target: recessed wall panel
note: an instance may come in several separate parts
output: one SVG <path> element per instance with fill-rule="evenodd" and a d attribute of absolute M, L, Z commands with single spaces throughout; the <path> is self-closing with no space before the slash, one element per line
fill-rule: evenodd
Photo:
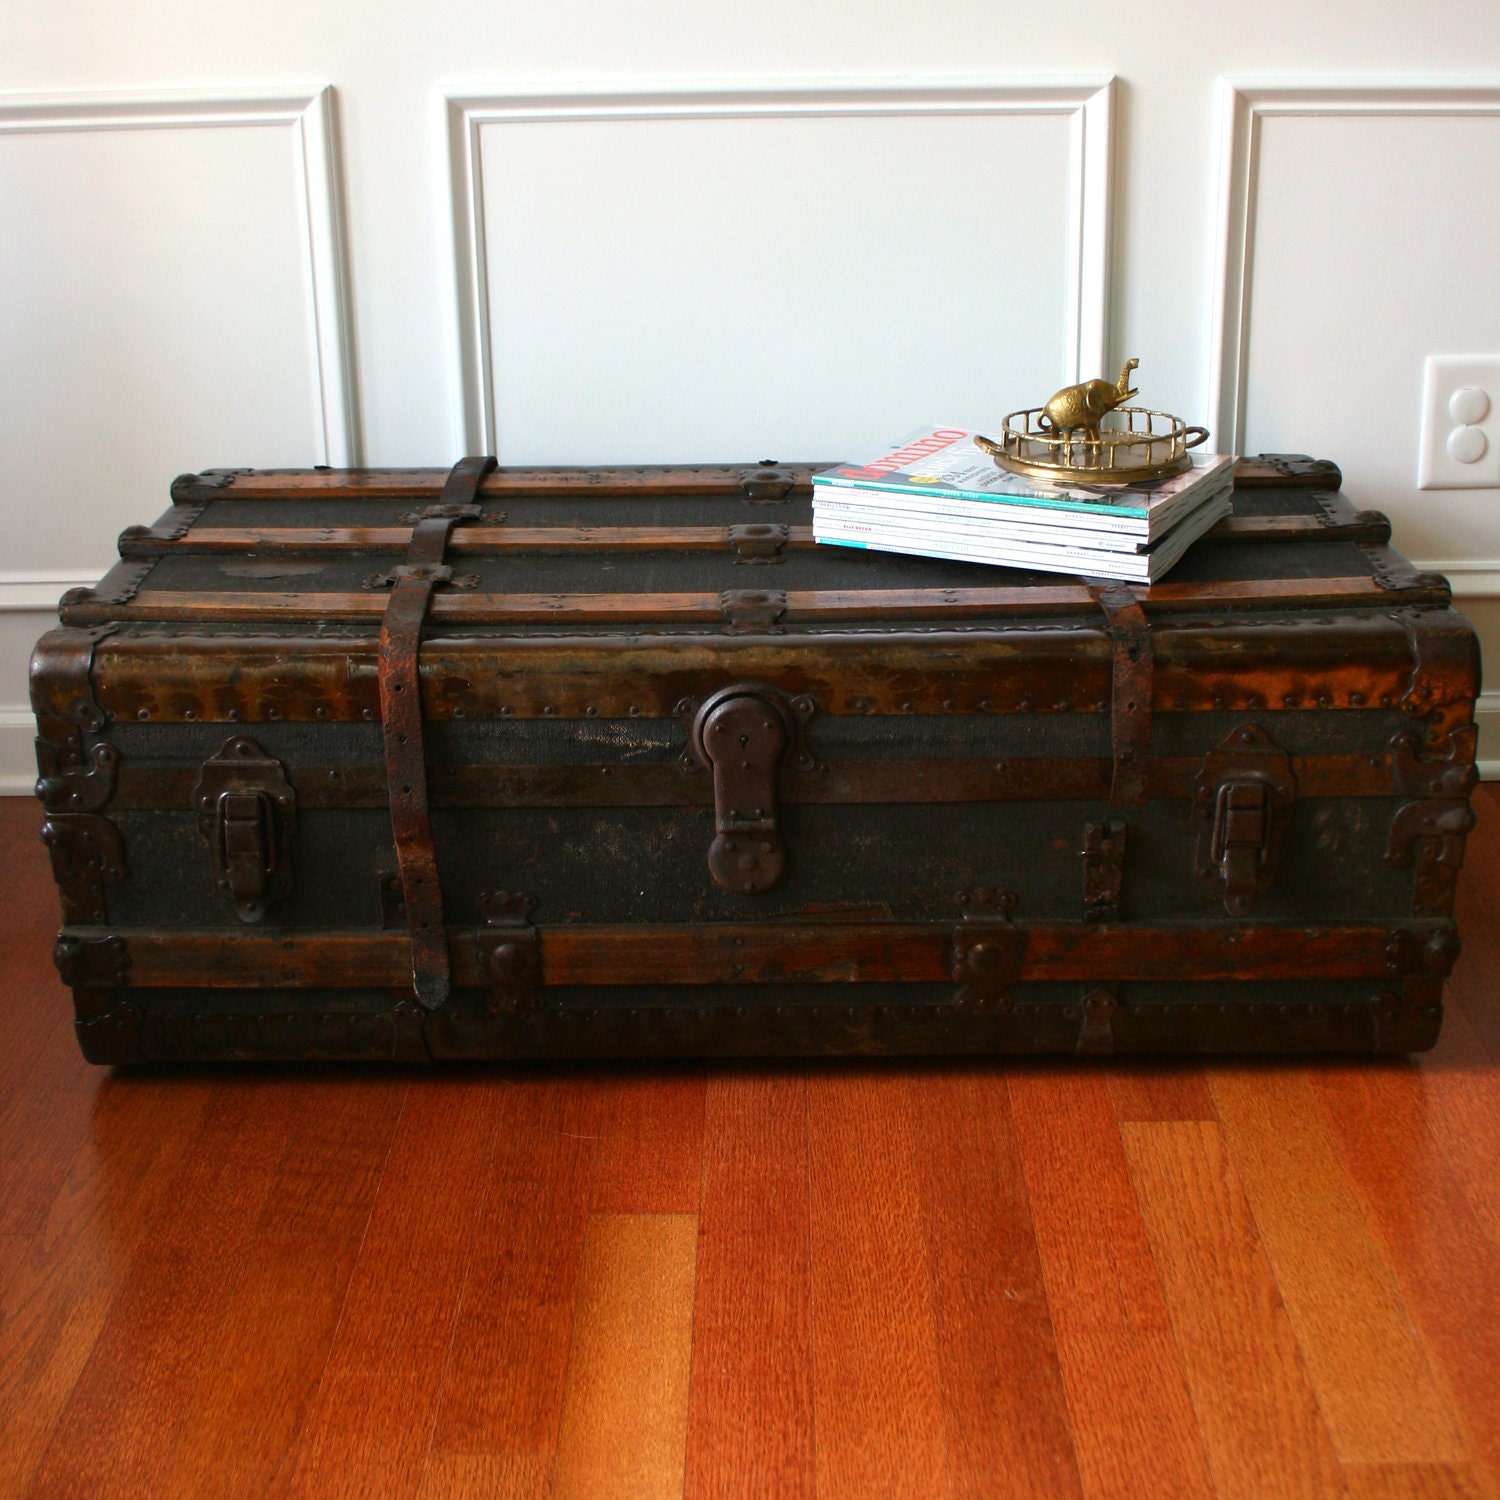
<path fill-rule="evenodd" d="M 10 575 L 64 568 L 103 570 L 113 558 L 115 534 L 126 524 L 151 519 L 168 505 L 167 485 L 176 473 L 194 467 L 309 464 L 319 460 L 317 343 L 313 326 L 306 181 L 296 128 L 282 123 L 0 131 L 0 570 Z"/>
<path fill-rule="evenodd" d="M 482 249 L 494 422 L 502 463 L 829 457 L 863 453 L 930 421 L 994 428 L 1008 409 L 1045 398 L 1067 376 L 1077 176 L 1069 145 L 1076 113 L 500 120 L 479 125 Z"/>
<path fill-rule="evenodd" d="M 1398 544 L 1411 556 L 1428 559 L 1500 558 L 1500 492 L 1416 490 L 1424 357 L 1432 353 L 1500 353 L 1500 279 L 1493 274 L 1500 237 L 1500 115 L 1410 112 L 1386 114 L 1275 113 L 1260 118 L 1250 246 L 1243 398 L 1245 451 L 1305 451 L 1336 458 L 1358 503 L 1386 510 L 1396 523 Z"/>

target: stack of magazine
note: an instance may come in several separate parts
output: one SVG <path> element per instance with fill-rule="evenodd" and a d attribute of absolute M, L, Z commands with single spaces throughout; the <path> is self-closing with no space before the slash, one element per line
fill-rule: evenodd
<path fill-rule="evenodd" d="M 954 428 L 925 428 L 867 463 L 842 465 L 814 476 L 814 537 L 817 542 L 1146 583 L 1160 579 L 1198 538 L 1231 512 L 1232 458 L 1195 452 L 1191 469 L 1162 480 L 1124 485 L 1057 483 L 1004 471 L 974 441 L 975 434 Z"/>

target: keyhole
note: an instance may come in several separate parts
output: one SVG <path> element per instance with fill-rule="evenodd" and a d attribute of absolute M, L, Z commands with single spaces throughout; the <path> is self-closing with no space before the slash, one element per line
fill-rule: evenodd
<path fill-rule="evenodd" d="M 739 741 L 741 745 L 742 749 L 747 747 L 749 738 L 748 734 L 741 733 L 739 737 Z"/>

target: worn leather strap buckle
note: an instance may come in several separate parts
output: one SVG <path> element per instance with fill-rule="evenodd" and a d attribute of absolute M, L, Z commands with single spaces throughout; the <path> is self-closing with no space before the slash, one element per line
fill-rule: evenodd
<path fill-rule="evenodd" d="M 1107 617 L 1113 643 L 1111 714 L 1113 769 L 1110 798 L 1112 807 L 1143 805 L 1147 799 L 1151 738 L 1154 661 L 1149 622 L 1132 586 L 1118 581 L 1090 581 L 1089 589 Z"/>
<path fill-rule="evenodd" d="M 428 507 L 414 525 L 406 560 L 389 574 L 392 591 L 381 624 L 378 671 L 391 823 L 412 952 L 413 987 L 418 1004 L 431 1011 L 445 1003 L 452 988 L 441 888 L 429 809 L 418 665 L 421 633 L 434 588 L 452 581 L 453 572 L 442 560 L 453 525 L 479 517 L 479 507 L 473 502 L 483 475 L 496 466 L 493 457 L 462 459 L 449 474 L 440 505 Z"/>

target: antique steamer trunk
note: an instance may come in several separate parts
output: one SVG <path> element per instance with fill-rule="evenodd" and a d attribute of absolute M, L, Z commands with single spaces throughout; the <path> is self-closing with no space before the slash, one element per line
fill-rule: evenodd
<path fill-rule="evenodd" d="M 1458 940 L 1451 914 L 1474 777 L 1477 643 L 1440 577 L 1416 573 L 1390 546 L 1387 521 L 1344 500 L 1333 464 L 1291 456 L 1241 464 L 1234 515 L 1152 589 L 813 546 L 808 465 L 509 471 L 468 459 L 449 472 L 214 471 L 177 480 L 167 515 L 120 538 L 121 563 L 94 589 L 70 593 L 32 662 L 42 802 L 64 919 L 55 953 L 90 1060 L 503 1057 L 710 1054 L 1419 1049 L 1432 1045 Z"/>

